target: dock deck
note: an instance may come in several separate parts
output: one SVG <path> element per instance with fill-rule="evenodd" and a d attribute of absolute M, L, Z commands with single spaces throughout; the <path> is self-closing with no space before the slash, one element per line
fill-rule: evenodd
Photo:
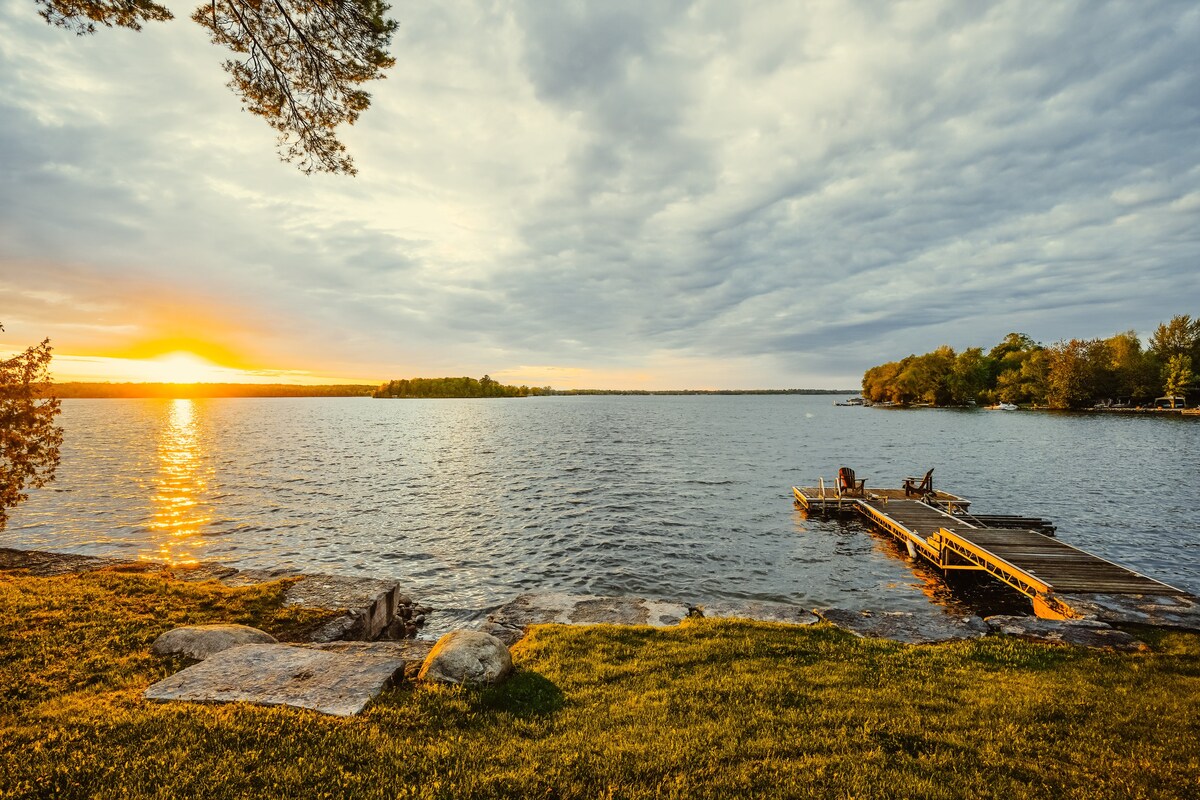
<path fill-rule="evenodd" d="M 855 511 L 906 545 L 911 556 L 919 555 L 944 570 L 983 570 L 1031 598 L 1037 615 L 1056 619 L 1076 615 L 1060 597 L 1065 594 L 1187 596 L 1183 591 L 1057 540 L 1043 531 L 1054 527 L 1040 518 L 993 515 L 972 516 L 968 511 L 971 501 L 942 491 L 919 500 L 904 497 L 904 489 L 868 489 L 862 497 L 841 496 L 820 489 L 792 487 L 798 505 L 812 511 Z"/>

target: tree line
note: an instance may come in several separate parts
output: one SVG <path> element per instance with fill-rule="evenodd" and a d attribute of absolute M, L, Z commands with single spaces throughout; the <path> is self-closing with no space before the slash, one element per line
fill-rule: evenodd
<path fill-rule="evenodd" d="M 1200 318 L 1194 320 L 1188 315 L 1179 315 L 1158 326 L 1145 348 L 1135 330 L 1124 331 L 1107 338 L 1061 341 L 1045 347 L 1023 333 L 1011 333 L 987 352 L 977 346 L 958 352 L 946 344 L 925 355 L 914 355 L 867 369 L 862 380 L 863 396 L 870 401 L 902 404 L 925 403 L 944 407 L 1005 402 L 1043 406 L 1058 409 L 1079 409 L 1110 401 L 1141 405 L 1161 396 L 1186 397 L 1197 392 L 1195 368 L 1200 365 Z"/>
<path fill-rule="evenodd" d="M 479 379 L 464 377 L 418 378 L 392 380 L 382 384 L 371 396 L 378 398 L 469 398 L 518 397 L 548 395 L 552 393 L 551 387 L 530 387 L 525 385 L 515 386 L 502 384 L 486 375 Z"/>

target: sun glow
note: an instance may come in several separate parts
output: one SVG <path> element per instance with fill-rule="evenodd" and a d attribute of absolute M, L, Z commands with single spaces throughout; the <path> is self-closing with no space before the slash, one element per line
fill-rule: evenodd
<path fill-rule="evenodd" d="M 223 365 L 222 361 L 207 358 L 193 351 L 173 350 L 156 356 L 135 358 L 91 355 L 85 356 L 56 352 L 52 368 L 54 380 L 59 382 L 142 383 L 180 384 L 298 384 L 302 385 L 376 383 L 375 377 L 349 377 L 306 370 L 259 368 Z"/>
<path fill-rule="evenodd" d="M 146 373 L 142 380 L 153 382 L 186 384 L 228 381 L 243 374 L 241 370 L 235 370 L 219 366 L 190 352 L 173 352 L 144 362 Z"/>

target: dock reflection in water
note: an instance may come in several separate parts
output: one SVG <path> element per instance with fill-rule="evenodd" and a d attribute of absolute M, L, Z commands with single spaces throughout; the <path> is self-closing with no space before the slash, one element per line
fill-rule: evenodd
<path fill-rule="evenodd" d="M 158 442 L 159 471 L 157 491 L 153 498 L 154 514 L 150 522 L 152 551 L 141 556 L 145 559 L 176 564 L 197 563 L 196 553 L 204 544 L 200 537 L 201 530 L 211 519 L 201 502 L 206 492 L 208 477 L 203 461 L 202 445 L 194 400 L 176 399 L 171 404 Z"/>

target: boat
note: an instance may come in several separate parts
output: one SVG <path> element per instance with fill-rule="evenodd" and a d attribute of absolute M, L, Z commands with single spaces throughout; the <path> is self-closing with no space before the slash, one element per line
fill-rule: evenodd
<path fill-rule="evenodd" d="M 853 397 L 844 402 L 836 402 L 835 406 L 841 407 L 862 406 L 866 405 L 865 400 L 861 397 Z"/>
<path fill-rule="evenodd" d="M 996 405 L 997 410 L 1012 411 L 1018 410 L 1018 406 L 1014 404 L 1006 402 L 1001 402 Z"/>

